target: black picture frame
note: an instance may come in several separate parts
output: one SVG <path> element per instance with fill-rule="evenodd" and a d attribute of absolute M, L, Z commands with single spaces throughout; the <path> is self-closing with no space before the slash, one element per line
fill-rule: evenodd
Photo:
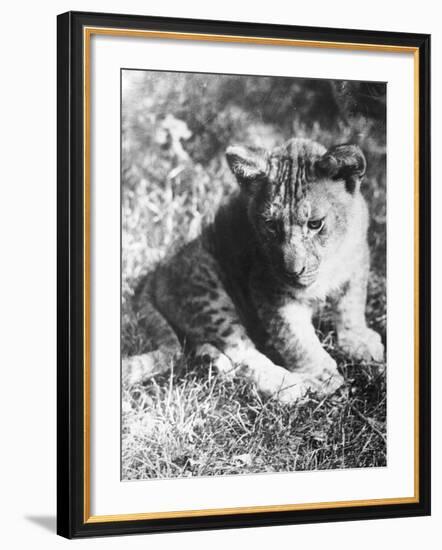
<path fill-rule="evenodd" d="M 58 220 L 57 301 L 58 305 L 57 354 L 57 456 L 57 533 L 68 538 L 162 532 L 261 526 L 430 515 L 430 319 L 431 315 L 430 272 L 430 35 L 417 34 L 216 21 L 77 12 L 69 12 L 58 16 L 57 95 Z M 419 116 L 418 136 L 419 150 L 419 201 L 417 206 L 419 215 L 418 295 L 419 299 L 418 320 L 419 334 L 418 419 L 419 438 L 418 459 L 418 497 L 415 502 L 298 510 L 134 520 L 88 521 L 85 511 L 85 458 L 84 418 L 85 402 L 89 397 L 84 381 L 84 362 L 85 352 L 84 325 L 85 262 L 84 125 L 84 27 L 97 27 L 254 37 L 354 44 L 381 45 L 414 48 L 418 60 Z"/>

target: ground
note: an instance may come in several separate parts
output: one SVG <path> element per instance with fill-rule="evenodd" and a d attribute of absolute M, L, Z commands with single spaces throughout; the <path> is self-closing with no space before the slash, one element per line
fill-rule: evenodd
<path fill-rule="evenodd" d="M 363 188 L 371 213 L 369 237 L 371 260 L 367 321 L 386 340 L 386 281 L 385 96 L 383 85 L 262 77 L 243 77 L 124 71 L 122 114 L 122 357 L 132 355 L 149 349 L 149 338 L 138 326 L 130 299 L 139 278 L 167 253 L 199 234 L 202 225 L 211 220 L 217 207 L 232 191 L 236 184 L 224 159 L 225 148 L 232 143 L 248 143 L 270 147 L 292 136 L 315 138 L 326 146 L 347 142 L 358 143 L 366 154 L 368 169 Z M 335 336 L 326 311 L 317 322 L 317 329 L 324 347 L 336 360 L 347 381 L 346 388 L 322 400 L 313 395 L 292 406 L 284 406 L 272 399 L 264 400 L 246 381 L 225 382 L 210 370 L 197 369 L 186 358 L 167 375 L 122 393 L 122 479 L 139 479 L 321 469 L 386 466 L 386 374 L 376 365 L 353 363 L 336 348 Z"/>

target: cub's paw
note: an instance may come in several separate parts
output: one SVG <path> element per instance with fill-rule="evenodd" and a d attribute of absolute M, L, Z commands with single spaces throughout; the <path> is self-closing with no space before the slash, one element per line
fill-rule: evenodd
<path fill-rule="evenodd" d="M 293 373 L 287 373 L 282 383 L 276 392 L 274 392 L 273 397 L 283 404 L 292 404 L 305 397 L 311 387 L 309 383 L 306 384 L 304 378 L 300 375 Z"/>
<path fill-rule="evenodd" d="M 330 360 L 320 369 L 313 372 L 314 377 L 318 393 L 322 395 L 329 395 L 334 393 L 345 384 L 345 380 L 338 370 L 336 363 L 331 357 Z"/>
<path fill-rule="evenodd" d="M 336 363 L 331 357 L 327 356 L 322 362 L 320 368 L 316 365 L 306 369 L 301 372 L 288 372 L 284 379 L 283 383 L 278 391 L 274 396 L 283 403 L 292 403 L 304 397 L 310 392 L 325 396 L 335 393 L 345 382 L 344 378 L 339 372 L 337 368 Z"/>
<path fill-rule="evenodd" d="M 294 403 L 298 400 L 305 396 L 308 390 L 304 383 L 303 377 L 296 373 L 292 373 L 282 367 L 272 364 L 260 369 L 258 375 L 252 377 L 259 392 L 268 397 L 274 398 L 283 403 L 288 404 Z"/>
<path fill-rule="evenodd" d="M 338 335 L 338 343 L 342 350 L 354 359 L 360 361 L 370 362 L 371 361 L 382 362 L 384 358 L 384 348 L 379 334 L 370 328 L 367 327 L 362 329 L 341 331 Z"/>
<path fill-rule="evenodd" d="M 304 374 L 299 374 L 291 373 L 289 378 L 285 381 L 286 385 L 280 390 L 279 390 L 275 396 L 280 402 L 287 404 L 293 403 L 304 397 L 309 393 L 314 393 L 323 396 L 331 395 L 337 391 L 345 382 L 343 377 L 336 371 L 334 374 L 330 373 L 323 377 L 308 376 Z"/>
<path fill-rule="evenodd" d="M 200 365 L 208 368 L 213 367 L 216 369 L 220 377 L 226 380 L 230 380 L 234 378 L 235 374 L 235 370 L 234 366 L 229 358 L 210 343 L 205 343 L 196 347 L 194 353 L 196 362 Z"/>
<path fill-rule="evenodd" d="M 329 395 L 337 391 L 342 386 L 345 384 L 345 379 L 339 372 L 335 360 L 326 353 L 317 363 L 304 367 L 301 375 L 304 377 L 304 382 L 306 385 L 310 385 L 310 389 L 321 395 Z"/>

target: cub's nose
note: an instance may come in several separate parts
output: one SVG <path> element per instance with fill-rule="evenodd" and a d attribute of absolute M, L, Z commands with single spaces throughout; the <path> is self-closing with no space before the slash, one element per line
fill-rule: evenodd
<path fill-rule="evenodd" d="M 304 272 L 306 268 L 306 257 L 305 252 L 303 248 L 298 246 L 289 245 L 289 246 L 284 247 L 283 254 L 285 271 L 293 277 L 297 277 L 301 276 Z"/>
<path fill-rule="evenodd" d="M 305 258 L 302 254 L 297 254 L 291 257 L 290 270 L 293 276 L 298 277 L 300 277 L 305 271 L 306 267 L 306 263 Z"/>

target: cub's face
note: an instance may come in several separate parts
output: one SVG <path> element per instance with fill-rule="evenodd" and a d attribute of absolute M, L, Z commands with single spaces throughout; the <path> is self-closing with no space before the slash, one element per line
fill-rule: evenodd
<path fill-rule="evenodd" d="M 309 140 L 293 139 L 280 148 L 270 152 L 233 146 L 227 150 L 227 158 L 233 172 L 237 178 L 247 202 L 249 220 L 256 234 L 258 245 L 272 270 L 283 281 L 294 286 L 307 287 L 314 283 L 327 259 L 337 252 L 347 235 L 355 197 L 359 192 L 360 181 L 365 169 L 365 160 L 359 147 L 344 145 L 327 150 L 319 144 Z"/>

